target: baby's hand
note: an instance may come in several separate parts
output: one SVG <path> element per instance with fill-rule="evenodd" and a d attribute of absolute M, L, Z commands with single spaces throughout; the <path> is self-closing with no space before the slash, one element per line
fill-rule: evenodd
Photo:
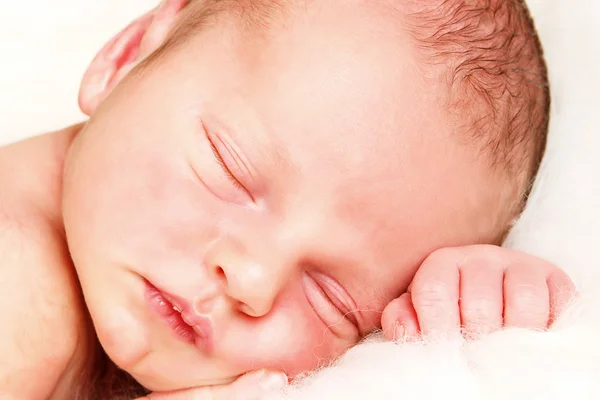
<path fill-rule="evenodd" d="M 504 327 L 518 327 L 543 330 L 551 325 L 570 300 L 575 292 L 574 284 L 562 270 L 548 262 L 533 256 L 513 250 L 487 245 L 472 246 L 441 249 L 431 254 L 420 267 L 406 293 L 389 303 L 382 314 L 382 325 L 386 338 L 393 340 L 411 340 L 419 335 L 446 334 L 462 331 L 466 338 L 475 338 L 482 334 L 489 333 Z"/>

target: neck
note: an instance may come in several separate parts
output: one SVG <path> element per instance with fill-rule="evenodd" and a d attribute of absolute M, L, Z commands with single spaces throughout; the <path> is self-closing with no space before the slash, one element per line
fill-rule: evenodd
<path fill-rule="evenodd" d="M 87 323 L 80 328 L 80 335 L 74 352 L 49 397 L 49 400 L 60 400 L 70 398 L 82 399 L 91 398 L 94 392 L 91 387 L 94 380 L 93 374 L 96 369 L 99 356 L 101 351 L 100 346 L 96 338 L 93 327 L 90 321 L 86 321 Z"/>
<path fill-rule="evenodd" d="M 74 398 L 80 400 L 103 399 L 125 399 L 129 400 L 150 394 L 127 373 L 116 366 L 108 357 L 102 348 L 95 335 L 94 330 L 90 329 L 92 335 L 88 336 L 89 340 L 73 357 L 69 365 L 65 370 L 49 399 L 54 400 L 61 400 Z"/>

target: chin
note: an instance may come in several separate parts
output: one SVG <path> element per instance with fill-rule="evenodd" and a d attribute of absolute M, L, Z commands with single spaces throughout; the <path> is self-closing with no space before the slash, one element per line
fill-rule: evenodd
<path fill-rule="evenodd" d="M 159 341 L 152 344 L 153 351 L 149 352 L 133 366 L 124 369 L 139 383 L 150 391 L 163 392 L 181 390 L 196 387 L 221 385 L 230 383 L 236 380 L 239 375 L 219 368 L 213 365 L 209 359 L 199 358 L 194 354 L 193 349 L 178 346 L 178 343 L 164 342 Z"/>
<path fill-rule="evenodd" d="M 160 374 L 147 375 L 141 374 L 132 374 L 134 379 L 148 390 L 158 392 L 163 392 L 181 390 L 198 387 L 209 386 L 215 386 L 228 384 L 234 382 L 239 376 L 233 376 L 221 378 L 199 379 L 186 380 L 184 383 L 179 376 L 179 378 L 173 378 Z"/>
<path fill-rule="evenodd" d="M 101 345 L 104 350 L 109 357 L 119 368 L 129 372 L 142 362 L 149 354 L 152 350 L 152 345 L 147 327 L 142 324 L 140 320 L 125 307 L 121 307 L 114 305 L 111 310 L 105 308 L 98 314 L 92 316 L 98 338 Z"/>

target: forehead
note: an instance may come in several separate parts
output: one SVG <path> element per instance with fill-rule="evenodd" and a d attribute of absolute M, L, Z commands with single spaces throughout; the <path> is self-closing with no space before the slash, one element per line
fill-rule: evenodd
<path fill-rule="evenodd" d="M 388 167 L 380 156 L 391 151 L 390 145 L 407 145 L 409 140 L 420 141 L 430 131 L 438 130 L 443 117 L 434 91 L 428 89 L 420 77 L 409 43 L 395 27 L 397 20 L 383 17 L 371 7 L 360 7 L 353 1 L 342 2 L 301 2 L 309 5 L 283 19 L 280 25 L 270 27 L 268 33 L 248 34 L 226 19 L 204 31 L 189 42 L 171 63 L 185 66 L 185 81 L 197 80 L 198 107 L 216 114 L 229 114 L 227 120 L 243 119 L 238 114 L 248 115 L 259 122 L 258 133 L 243 135 L 257 141 L 261 132 L 270 137 L 300 168 L 320 160 L 345 164 L 347 169 L 364 170 L 368 163 L 377 159 L 377 163 L 369 168 L 372 177 L 375 165 L 386 171 Z M 417 125 L 419 135 L 401 137 L 403 131 L 414 131 Z M 323 160 L 323 151 L 329 156 Z"/>
<path fill-rule="evenodd" d="M 169 82 L 179 89 L 183 80 L 202 117 L 229 130 L 232 138 L 268 182 L 282 213 L 288 216 L 294 229 L 304 229 L 317 245 L 327 243 L 331 254 L 363 268 L 355 276 L 364 282 L 365 270 L 372 288 L 386 287 L 393 291 L 390 279 L 406 279 L 402 272 L 413 268 L 429 252 L 439 247 L 473 242 L 483 232 L 466 222 L 485 214 L 480 188 L 486 186 L 484 176 L 476 169 L 474 155 L 455 143 L 448 131 L 435 89 L 425 86 L 417 71 L 408 40 L 388 24 L 397 22 L 348 3 L 334 2 L 337 8 L 327 8 L 328 2 L 317 2 L 321 7 L 304 11 L 264 36 L 243 36 L 225 22 L 193 38 L 165 61 L 164 71 L 179 71 Z"/>

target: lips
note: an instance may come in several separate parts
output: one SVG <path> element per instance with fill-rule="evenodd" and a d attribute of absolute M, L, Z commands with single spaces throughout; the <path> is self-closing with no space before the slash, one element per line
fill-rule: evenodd
<path fill-rule="evenodd" d="M 151 310 L 160 317 L 177 337 L 183 341 L 194 344 L 205 353 L 209 353 L 214 349 L 212 324 L 209 319 L 197 314 L 189 302 L 175 295 L 170 294 L 157 288 L 157 287 L 146 281 L 146 299 Z"/>

